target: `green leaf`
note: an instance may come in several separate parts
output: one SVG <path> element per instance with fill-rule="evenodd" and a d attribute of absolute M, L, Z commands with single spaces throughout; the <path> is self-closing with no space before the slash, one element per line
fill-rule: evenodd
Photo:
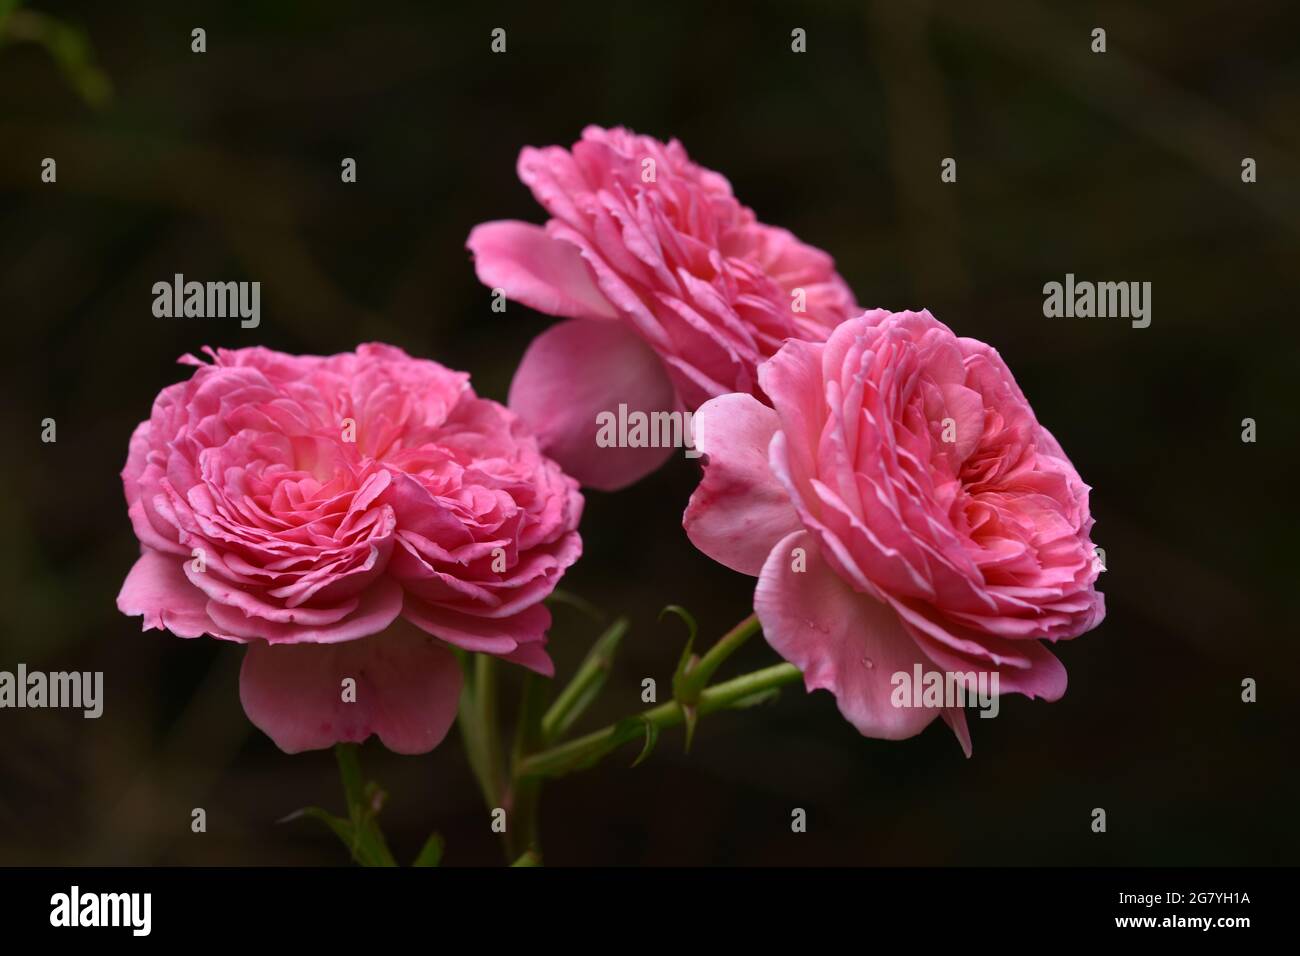
<path fill-rule="evenodd" d="M 387 795 L 376 782 L 364 782 L 356 744 L 338 744 L 334 749 L 343 785 L 348 814 L 346 822 L 331 816 L 328 821 L 320 816 L 324 812 L 312 807 L 305 815 L 327 822 L 348 846 L 355 861 L 364 866 L 397 866 L 396 862 L 386 842 L 376 816 L 381 811 Z M 331 821 L 340 821 L 348 826 L 346 837 Z"/>
<path fill-rule="evenodd" d="M 356 826 L 359 849 L 368 866 L 396 867 L 397 863 L 387 844 L 386 840 L 378 823 L 377 816 L 387 799 L 387 793 L 373 781 L 366 784 L 363 792 L 364 796 Z"/>
<path fill-rule="evenodd" d="M 644 720 L 646 736 L 644 745 L 642 751 L 630 766 L 634 768 L 648 758 L 653 751 L 658 740 L 659 734 L 659 727 L 651 721 Z"/>
<path fill-rule="evenodd" d="M 677 693 L 684 678 L 695 661 L 692 652 L 698 629 L 694 618 L 686 609 L 677 605 L 669 605 L 662 610 L 658 620 L 663 621 L 664 616 L 671 613 L 682 619 L 688 627 L 688 640 L 679 658 L 673 677 L 673 683 L 674 693 Z"/>
<path fill-rule="evenodd" d="M 439 867 L 443 855 L 445 842 L 440 833 L 434 832 L 429 837 L 412 864 L 413 867 Z"/>
<path fill-rule="evenodd" d="M 371 833 L 363 833 L 349 821 L 334 815 L 318 807 L 307 807 L 294 812 L 285 817 L 279 822 L 283 823 L 302 818 L 314 819 L 326 825 L 341 841 L 348 849 L 354 861 L 360 865 L 370 867 L 395 865 L 382 837 L 376 830 Z"/>
<path fill-rule="evenodd" d="M 543 864 L 540 854 L 533 850 L 528 850 L 518 858 L 515 862 L 510 865 L 513 867 L 539 867 Z"/>
<path fill-rule="evenodd" d="M 687 623 L 689 631 L 688 640 L 679 659 L 674 673 L 672 685 L 675 698 L 683 710 L 685 729 L 685 751 L 690 751 L 698 718 L 696 701 L 688 698 L 684 691 L 685 680 L 691 669 L 698 662 L 698 658 L 692 652 L 698 628 L 694 618 L 687 610 L 677 605 L 668 605 L 659 616 L 661 622 L 665 614 L 674 613 Z"/>
<path fill-rule="evenodd" d="M 18 41 L 30 42 L 44 48 L 64 77 L 65 81 L 91 106 L 101 106 L 112 97 L 112 85 L 107 75 L 95 64 L 90 42 L 83 31 L 47 14 L 31 10 L 17 11 L 19 4 L 8 0 L 0 0 L 0 44 Z"/>
<path fill-rule="evenodd" d="M 695 635 L 700 632 L 691 613 L 680 605 L 671 604 L 659 612 L 659 620 L 663 620 L 665 614 L 675 614 L 686 623 L 686 629 L 689 633 L 686 637 L 686 645 L 681 650 L 681 657 L 677 658 L 677 665 L 676 670 L 672 672 L 672 690 L 675 694 L 683 679 L 697 658 L 693 657 L 691 652 L 695 645 Z"/>
<path fill-rule="evenodd" d="M 381 831 L 372 822 L 359 833 L 354 856 L 361 865 L 369 867 L 396 867 L 397 863 L 391 852 Z"/>
<path fill-rule="evenodd" d="M 679 659 L 675 676 L 680 676 L 685 673 L 687 661 L 690 656 L 698 631 L 697 624 L 693 616 L 684 607 L 677 605 L 667 605 L 660 613 L 658 619 L 661 623 L 666 615 L 672 614 L 680 618 L 686 625 L 688 629 L 688 641 Z"/>
<path fill-rule="evenodd" d="M 639 736 L 644 736 L 644 743 L 642 749 L 638 756 L 630 766 L 635 767 L 644 761 L 653 751 L 659 736 L 659 727 L 643 715 L 634 715 L 622 719 L 614 725 L 613 732 L 615 736 L 621 743 L 629 741 Z"/>
<path fill-rule="evenodd" d="M 541 725 L 541 740 L 545 746 L 562 738 L 596 698 L 606 682 L 618 647 L 629 626 L 628 619 L 620 617 L 594 643 L 570 682 L 561 692 L 542 718 Z"/>
<path fill-rule="evenodd" d="M 277 821 L 282 824 L 305 818 L 316 820 L 324 824 L 333 831 L 351 852 L 355 844 L 354 829 L 349 821 L 331 814 L 322 808 L 313 806 L 296 810 Z"/>
<path fill-rule="evenodd" d="M 607 618 L 606 614 L 591 602 L 571 592 L 557 588 L 543 602 L 549 606 L 560 605 L 566 605 L 574 608 L 598 624 L 603 624 Z"/>

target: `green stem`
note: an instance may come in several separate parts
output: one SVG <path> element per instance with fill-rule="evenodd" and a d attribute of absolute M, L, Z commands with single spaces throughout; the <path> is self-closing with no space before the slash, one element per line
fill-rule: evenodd
<path fill-rule="evenodd" d="M 688 670 L 683 682 L 683 700 L 692 701 L 700 695 L 719 666 L 752 636 L 760 631 L 761 627 L 756 614 L 751 614 L 716 642 L 704 656 Z"/>
<path fill-rule="evenodd" d="M 541 719 L 539 743 L 549 745 L 562 737 L 583 712 L 602 686 L 612 666 L 615 652 L 628 628 L 627 618 L 618 618 L 595 643 L 570 682 L 561 692 Z"/>
<path fill-rule="evenodd" d="M 472 655 L 456 651 L 464 676 L 464 685 L 459 705 L 457 723 L 462 737 L 467 758 L 489 811 L 500 806 L 501 771 L 499 761 L 499 745 L 495 741 L 496 730 L 495 709 L 495 686 L 489 658 L 485 655 Z"/>
<path fill-rule="evenodd" d="M 681 705 L 675 700 L 641 712 L 635 720 L 626 720 L 526 757 L 517 763 L 515 769 L 516 779 L 557 776 L 593 763 L 625 743 L 644 735 L 646 723 L 661 730 L 682 723 L 685 718 Z M 698 699 L 698 713 L 702 715 L 739 705 L 763 693 L 800 679 L 802 675 L 792 664 L 776 665 L 729 680 L 702 691 Z M 734 646 L 739 646 L 741 639 L 737 639 Z"/>
<path fill-rule="evenodd" d="M 486 785 L 484 795 L 490 809 L 500 808 L 504 782 L 497 711 L 497 691 L 495 659 L 492 655 L 479 653 L 475 657 L 475 705 L 477 730 L 484 766 Z"/>
<path fill-rule="evenodd" d="M 512 808 L 508 818 L 504 846 L 507 859 L 511 860 L 526 852 L 540 855 L 540 841 L 538 829 L 539 806 L 542 777 L 518 778 L 513 784 Z"/>
<path fill-rule="evenodd" d="M 517 772 L 517 767 L 527 754 L 541 747 L 542 709 L 545 704 L 545 687 L 537 674 L 529 673 L 525 678 L 520 705 L 519 715 L 511 759 L 510 789 L 507 799 L 509 804 L 505 848 L 508 860 L 531 855 L 540 860 L 540 840 L 538 830 L 538 815 L 542 778 L 521 778 Z"/>

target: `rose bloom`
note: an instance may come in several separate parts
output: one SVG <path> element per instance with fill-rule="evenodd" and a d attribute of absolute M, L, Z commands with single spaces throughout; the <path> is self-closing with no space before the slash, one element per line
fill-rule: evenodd
<path fill-rule="evenodd" d="M 148 419 L 136 428 L 122 475 L 131 520 L 142 551 L 118 595 L 119 610 L 182 637 L 211 636 L 248 645 L 241 673 L 241 698 L 249 719 L 289 753 L 377 736 L 396 753 L 423 753 L 440 743 L 455 717 L 462 676 L 449 646 L 501 656 L 548 675 L 553 668 L 543 646 L 551 615 L 541 603 L 582 550 L 577 528 L 583 504 L 576 482 L 540 453 L 536 439 L 511 411 L 474 395 L 467 376 L 384 344 L 328 357 L 286 355 L 263 348 L 209 351 L 212 365 L 187 355 L 180 361 L 197 368 L 190 379 L 162 390 Z M 343 679 L 355 680 L 355 702 L 344 701 Z"/>
<path fill-rule="evenodd" d="M 631 411 L 693 411 L 706 399 L 735 391 L 761 395 L 754 371 L 789 338 L 823 341 L 831 328 L 860 311 L 828 254 L 801 242 L 788 231 L 758 222 L 753 212 L 737 201 L 726 178 L 691 161 L 679 141 L 665 143 L 624 130 L 589 126 L 570 151 L 557 146 L 521 151 L 517 173 L 551 217 L 544 227 L 516 221 L 487 222 L 476 227 L 467 239 L 481 282 L 532 308 L 568 319 L 544 332 L 530 345 L 511 386 L 509 405 L 537 431 L 544 449 L 585 485 L 610 491 L 627 485 L 660 466 L 670 448 L 599 448 L 595 442 L 597 414 L 626 404 Z"/>
<path fill-rule="evenodd" d="M 803 671 L 807 688 L 831 690 L 843 715 L 864 735 L 897 740 L 917 734 L 941 712 L 935 708 L 892 706 L 893 674 L 903 673 L 997 674 L 1001 691 L 1056 700 L 1066 691 L 1066 671 L 1043 643 L 1074 637 L 1096 626 L 1104 615 L 1103 597 L 1093 588 L 1099 569 L 1089 537 L 1088 489 L 1052 435 L 1042 427 L 997 351 L 973 339 L 957 337 L 928 313 L 871 311 L 839 326 L 825 343 L 789 342 L 758 373 L 773 409 L 742 393 L 707 401 L 696 417 L 696 446 L 706 455 L 704 475 L 685 512 L 684 525 L 695 546 L 727 567 L 758 577 L 754 605 L 766 638 L 778 653 Z M 961 707 L 941 710 L 969 756 L 971 740 Z"/>

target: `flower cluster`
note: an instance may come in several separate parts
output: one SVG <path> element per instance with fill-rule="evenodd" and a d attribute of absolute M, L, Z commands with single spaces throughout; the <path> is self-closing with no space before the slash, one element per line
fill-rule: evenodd
<path fill-rule="evenodd" d="M 480 280 L 520 303 L 563 319 L 532 342 L 512 382 L 508 409 L 474 395 L 467 376 L 380 344 L 329 357 L 285 355 L 260 348 L 212 352 L 187 381 L 166 388 L 132 438 L 122 478 L 142 554 L 120 591 L 119 608 L 185 638 L 206 634 L 247 645 L 240 692 L 249 717 L 288 752 L 378 736 L 394 751 L 421 752 L 439 743 L 455 716 L 462 674 L 451 648 L 496 655 L 548 675 L 546 597 L 580 553 L 581 485 L 608 491 L 625 487 L 661 465 L 671 448 L 597 441 L 599 422 L 615 413 L 690 413 L 704 470 L 682 520 L 690 541 L 711 558 L 757 580 L 753 604 L 768 643 L 803 674 L 807 688 L 832 691 L 844 717 L 868 737 L 908 738 L 942 715 L 969 754 L 970 738 L 962 706 L 899 707 L 890 686 L 897 674 L 941 670 L 959 683 L 1054 700 L 1064 693 L 1067 674 L 1047 645 L 1093 629 L 1104 615 L 1086 486 L 992 347 L 957 335 L 927 312 L 862 311 L 827 254 L 756 218 L 721 175 L 691 161 L 680 143 L 590 126 L 574 146 L 522 150 L 518 173 L 550 217 L 544 225 L 499 220 L 478 225 L 467 239 Z"/>

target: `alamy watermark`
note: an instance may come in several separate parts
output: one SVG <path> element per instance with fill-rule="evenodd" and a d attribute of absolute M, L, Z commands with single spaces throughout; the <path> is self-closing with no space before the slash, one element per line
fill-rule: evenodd
<path fill-rule="evenodd" d="M 211 282 L 185 281 L 183 274 L 177 273 L 172 282 L 158 281 L 152 287 L 154 316 L 161 318 L 215 318 L 238 317 L 242 328 L 257 328 L 260 323 L 260 282 Z"/>
<path fill-rule="evenodd" d="M 892 690 L 889 702 L 896 708 L 940 708 L 974 706 L 979 709 L 981 718 L 995 718 L 999 712 L 999 674 L 995 671 L 944 672 L 924 670 L 918 662 L 911 672 L 897 671 L 891 677 Z"/>
<path fill-rule="evenodd" d="M 133 935 L 139 937 L 151 935 L 152 896 L 149 892 L 117 893 L 83 893 L 77 885 L 73 885 L 68 893 L 56 893 L 51 898 L 50 926 L 55 927 L 130 927 Z"/>
<path fill-rule="evenodd" d="M 601 411 L 596 416 L 596 445 L 601 448 L 685 448 L 685 458 L 698 458 L 701 454 L 694 446 L 694 421 L 692 412 L 680 411 L 662 411 L 646 412 L 638 410 L 629 411 L 626 403 L 619 403 L 617 411 Z"/>
<path fill-rule="evenodd" d="M 82 709 L 85 719 L 97 719 L 103 714 L 103 672 L 54 672 L 28 671 L 25 664 L 19 662 L 16 672 L 0 671 L 0 708 L 56 708 Z"/>
<path fill-rule="evenodd" d="M 1109 282 L 1076 281 L 1073 273 L 1067 273 L 1064 283 L 1052 281 L 1043 286 L 1044 301 L 1043 316 L 1050 318 L 1065 318 L 1114 317 L 1129 318 L 1133 328 L 1147 328 L 1151 323 L 1151 281 Z"/>

